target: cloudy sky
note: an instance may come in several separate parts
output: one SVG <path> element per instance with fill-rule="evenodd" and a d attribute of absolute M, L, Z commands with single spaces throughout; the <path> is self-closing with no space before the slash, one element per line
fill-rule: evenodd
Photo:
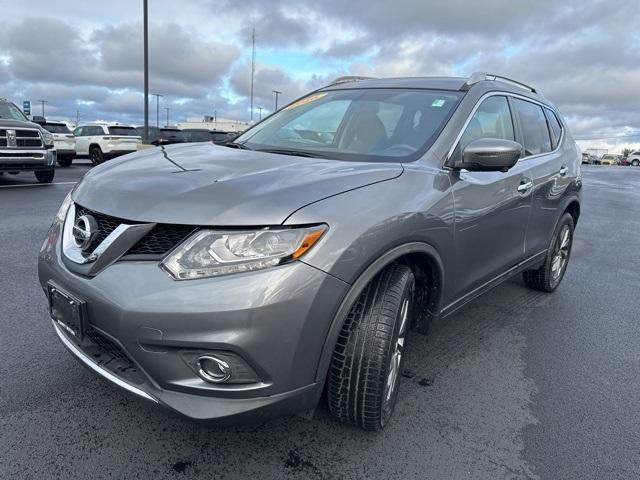
<path fill-rule="evenodd" d="M 350 74 L 381 76 L 431 75 L 467 76 L 478 69 L 506 75 L 535 85 L 560 108 L 583 147 L 603 146 L 615 149 L 640 144 L 640 0 L 482 0 L 402 0 L 386 1 L 364 0 L 268 0 L 198 0 L 180 1 L 149 0 L 150 30 L 150 91 L 163 94 L 162 106 L 171 108 L 172 121 L 209 114 L 244 120 L 249 119 L 251 28 L 255 24 L 257 41 L 257 67 L 255 79 L 255 105 L 271 111 L 274 104 L 272 89 L 283 91 L 281 102 L 287 102 L 339 75 Z M 74 120 L 78 109 L 84 121 L 103 119 L 140 123 L 142 118 L 142 0 L 85 1 L 0 0 L 3 27 L 0 31 L 0 95 L 20 104 L 31 99 L 34 111 L 40 111 L 36 100 L 47 99 L 47 116 Z M 155 122 L 155 100 L 151 103 L 152 118 Z"/>

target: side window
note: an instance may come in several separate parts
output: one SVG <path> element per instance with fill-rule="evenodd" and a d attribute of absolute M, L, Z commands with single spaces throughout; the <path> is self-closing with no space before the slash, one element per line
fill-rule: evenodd
<path fill-rule="evenodd" d="M 554 148 L 557 147 L 559 141 L 562 135 L 562 127 L 556 115 L 553 111 L 549 109 L 545 109 L 550 126 L 553 133 L 554 139 Z"/>
<path fill-rule="evenodd" d="M 495 138 L 509 140 L 515 140 L 513 125 L 508 102 L 506 96 L 491 96 L 483 101 L 471 118 L 459 142 L 459 147 L 460 153 L 472 141 L 483 138 Z"/>
<path fill-rule="evenodd" d="M 513 101 L 515 112 L 519 119 L 522 127 L 525 157 L 549 152 L 552 150 L 550 134 L 546 119 L 542 107 L 537 104 L 516 98 Z"/>
<path fill-rule="evenodd" d="M 79 137 L 77 136 L 82 136 L 83 134 L 84 127 L 77 127 L 73 132 L 74 136 Z"/>

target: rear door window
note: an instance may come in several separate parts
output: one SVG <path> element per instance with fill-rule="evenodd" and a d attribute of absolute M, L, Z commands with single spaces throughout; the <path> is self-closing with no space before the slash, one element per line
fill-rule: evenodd
<path fill-rule="evenodd" d="M 523 145 L 525 152 L 525 157 L 550 152 L 552 149 L 551 139 L 545 115 L 541 106 L 537 104 L 514 97 L 513 102 L 515 112 L 518 117 L 522 129 L 523 139 Z"/>
<path fill-rule="evenodd" d="M 68 127 L 64 124 L 59 124 L 45 123 L 43 126 L 46 130 L 52 133 L 59 133 L 66 134 L 71 133 Z"/>
<path fill-rule="evenodd" d="M 512 119 L 508 102 L 506 96 L 491 96 L 483 101 L 470 119 L 460 140 L 459 146 L 461 153 L 467 145 L 473 141 L 484 138 L 494 138 L 514 141 L 515 137 Z"/>

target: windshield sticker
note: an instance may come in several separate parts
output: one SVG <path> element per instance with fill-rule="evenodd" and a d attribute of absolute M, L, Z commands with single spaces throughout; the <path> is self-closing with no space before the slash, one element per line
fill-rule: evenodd
<path fill-rule="evenodd" d="M 435 99 L 432 104 L 432 107 L 440 107 L 444 106 L 445 102 L 445 100 L 443 99 Z"/>
<path fill-rule="evenodd" d="M 293 103 L 283 109 L 283 110 L 287 110 L 299 107 L 307 104 L 322 98 L 328 94 L 325 92 L 320 92 L 301 99 L 296 102 Z"/>

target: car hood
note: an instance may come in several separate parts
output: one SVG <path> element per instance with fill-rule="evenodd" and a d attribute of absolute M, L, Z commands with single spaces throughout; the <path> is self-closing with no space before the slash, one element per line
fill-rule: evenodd
<path fill-rule="evenodd" d="M 149 222 L 225 226 L 274 225 L 281 224 L 293 212 L 313 202 L 350 190 L 397 177 L 404 171 L 400 163 L 385 163 L 349 162 L 291 156 L 236 149 L 205 143 L 176 145 L 148 149 L 113 160 L 95 168 L 86 175 L 73 194 L 74 201 L 91 210 L 129 220 Z"/>
<path fill-rule="evenodd" d="M 22 128 L 32 128 L 40 130 L 42 129 L 41 126 L 35 123 L 31 122 L 15 120 L 12 119 L 0 118 L 0 127 L 3 128 L 17 129 Z"/>

